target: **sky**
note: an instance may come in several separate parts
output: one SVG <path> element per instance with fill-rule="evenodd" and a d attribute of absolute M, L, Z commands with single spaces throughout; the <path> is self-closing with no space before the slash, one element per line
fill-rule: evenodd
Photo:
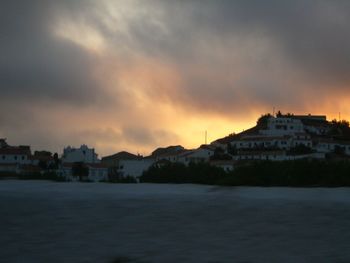
<path fill-rule="evenodd" d="M 180 144 L 188 148 L 194 148 L 205 142 L 205 133 L 207 129 L 209 142 L 233 132 L 237 133 L 254 125 L 259 115 L 277 110 L 299 114 L 326 114 L 330 120 L 338 117 L 340 112 L 343 119 L 350 118 L 350 1 L 295 0 L 291 1 L 255 0 L 168 0 L 2 0 L 0 4 L 0 137 L 5 137 L 10 145 L 29 144 L 34 149 L 44 149 L 61 153 L 65 145 L 78 146 L 84 143 L 92 147 L 102 156 L 125 150 L 146 155 L 157 147 Z"/>

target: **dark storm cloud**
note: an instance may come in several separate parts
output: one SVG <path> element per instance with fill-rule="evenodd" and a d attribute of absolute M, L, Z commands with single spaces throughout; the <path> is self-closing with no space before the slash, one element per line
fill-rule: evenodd
<path fill-rule="evenodd" d="M 158 1 L 165 11 L 167 33 L 142 31 L 142 25 L 138 24 L 131 30 L 140 39 L 139 43 L 146 47 L 153 54 L 178 60 L 181 69 L 183 64 L 193 64 L 196 60 L 200 66 L 204 65 L 212 72 L 216 72 L 218 76 L 215 80 L 215 73 L 209 77 L 205 74 L 200 77 L 184 72 L 186 86 L 181 90 L 203 111 L 203 104 L 212 109 L 222 108 L 226 112 L 235 105 L 242 109 L 256 103 L 268 105 L 277 104 L 289 107 L 303 107 L 305 101 L 300 99 L 300 95 L 319 91 L 340 92 L 348 90 L 350 79 L 350 2 L 346 1 L 218 1 Z M 224 71 L 231 71 L 232 78 L 221 76 Z M 266 42 L 266 48 L 259 53 L 255 52 Z M 233 78 L 236 72 L 241 75 L 237 78 Z M 227 57 L 219 57 L 225 52 Z M 239 54 L 232 57 L 232 53 Z"/>
<path fill-rule="evenodd" d="M 156 128 L 149 120 L 157 114 L 157 104 L 168 104 L 169 108 L 183 110 L 190 116 L 202 116 L 211 111 L 218 116 L 244 118 L 251 112 L 276 106 L 301 111 L 305 110 L 305 104 L 313 100 L 320 104 L 334 93 L 347 95 L 350 84 L 350 1 L 308 1 L 252 0 L 248 1 L 214 0 L 151 0 L 147 1 L 111 0 L 90 1 L 70 0 L 55 1 L 51 0 L 10 0 L 0 2 L 0 134 L 10 135 L 18 141 L 26 139 L 41 145 L 49 143 L 62 146 L 63 141 L 93 141 L 95 137 L 108 138 L 100 144 L 108 145 L 107 141 L 118 141 L 131 145 L 154 145 L 177 136 L 164 127 L 167 119 L 157 119 Z M 102 40 L 103 52 L 92 53 L 83 36 L 94 31 Z M 62 32 L 73 28 L 71 38 L 56 34 L 58 22 L 63 23 Z M 56 115 L 52 127 L 39 128 L 51 116 L 53 110 Z M 74 125 L 76 132 L 70 133 L 68 126 L 64 136 L 59 130 L 67 124 Z M 60 109 L 73 108 L 65 111 L 68 116 L 60 116 Z M 111 107 L 103 113 L 100 106 L 107 104 Z M 27 132 L 16 132 L 27 127 Z M 89 134 L 81 135 L 87 129 Z"/>
<path fill-rule="evenodd" d="M 350 1 L 304 1 L 299 0 L 293 1 L 284 1 L 272 0 L 262 1 L 258 0 L 244 1 L 221 0 L 215 1 L 206 0 L 202 1 L 182 1 L 156 1 L 165 11 L 165 22 L 170 34 L 158 34 L 153 30 L 147 30 L 142 23 L 132 25 L 131 30 L 138 39 L 140 44 L 149 43 L 149 50 L 164 52 L 165 54 L 182 53 L 185 57 L 196 52 L 200 42 L 214 40 L 230 43 L 230 39 L 243 37 L 249 35 L 257 35 L 257 37 L 268 37 L 277 47 L 281 48 L 289 60 L 309 73 L 326 73 L 333 78 L 347 78 L 350 67 L 350 51 L 349 47 L 350 41 L 349 25 L 350 21 Z M 216 50 L 207 50 L 208 54 Z"/>
<path fill-rule="evenodd" d="M 89 103 L 94 102 L 101 93 L 97 92 L 98 84 L 96 80 L 91 77 L 94 57 L 73 44 L 59 39 L 54 36 L 51 31 L 54 17 L 54 8 L 55 6 L 53 1 L 14 1 L 2 1 L 0 15 L 0 81 L 1 99 L 10 99 L 20 101 L 25 103 L 27 101 L 32 102 L 41 99 L 45 99 L 54 102 L 69 103 L 78 105 L 84 103 Z"/>

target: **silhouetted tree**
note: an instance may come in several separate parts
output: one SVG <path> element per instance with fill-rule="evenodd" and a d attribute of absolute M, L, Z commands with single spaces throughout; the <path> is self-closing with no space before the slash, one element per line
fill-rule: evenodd
<path fill-rule="evenodd" d="M 271 117 L 273 116 L 269 113 L 267 114 L 265 114 L 260 117 L 257 121 L 257 126 L 259 126 L 259 128 L 266 129 L 267 127 L 267 122 L 270 117 Z"/>
<path fill-rule="evenodd" d="M 344 155 L 345 153 L 345 148 L 338 145 L 336 145 L 334 149 L 334 153 L 340 155 Z"/>
<path fill-rule="evenodd" d="M 84 177 L 88 176 L 89 170 L 87 166 L 83 163 L 81 162 L 77 162 L 73 164 L 72 169 L 72 175 L 75 176 L 79 177 L 79 181 L 82 181 L 83 177 Z"/>

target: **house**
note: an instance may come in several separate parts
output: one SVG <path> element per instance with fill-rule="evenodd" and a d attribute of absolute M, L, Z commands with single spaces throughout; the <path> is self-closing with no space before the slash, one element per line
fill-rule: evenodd
<path fill-rule="evenodd" d="M 118 174 L 123 177 L 132 176 L 130 177 L 138 178 L 156 162 L 153 158 L 141 158 L 143 159 L 131 160 L 121 160 L 119 161 Z"/>
<path fill-rule="evenodd" d="M 135 155 L 125 151 L 123 151 L 118 153 L 108 156 L 102 158 L 101 162 L 107 166 L 109 170 L 110 179 L 118 179 L 121 177 L 131 176 L 136 178 L 142 175 L 143 171 L 147 170 L 154 162 L 154 159 L 150 158 L 144 158 L 140 155 Z"/>
<path fill-rule="evenodd" d="M 101 162 L 109 167 L 115 167 L 119 166 L 119 161 L 122 160 L 137 160 L 142 159 L 142 156 L 133 154 L 125 151 L 122 151 L 115 154 L 103 157 L 101 160 Z"/>
<path fill-rule="evenodd" d="M 215 141 L 210 144 L 211 145 L 215 148 L 219 148 L 223 150 L 223 151 L 227 151 L 227 148 L 228 144 L 223 142 L 217 141 Z"/>
<path fill-rule="evenodd" d="M 99 160 L 94 148 L 90 148 L 86 145 L 81 145 L 80 148 L 73 148 L 69 146 L 64 149 L 62 157 L 62 163 L 60 168 L 58 174 L 65 177 L 66 179 L 71 181 L 84 180 L 96 182 L 106 180 L 108 179 L 108 166 L 104 164 Z M 80 178 L 74 174 L 74 169 L 77 169 L 78 166 L 82 171 L 80 175 Z"/>
<path fill-rule="evenodd" d="M 330 153 L 334 152 L 338 149 L 342 149 L 346 155 L 350 155 L 350 141 L 340 141 L 328 138 L 321 138 L 315 141 L 315 145 L 314 147 L 317 152 L 324 153 Z"/>
<path fill-rule="evenodd" d="M 74 166 L 78 164 L 79 163 L 63 163 L 60 169 L 58 174 L 61 176 L 65 177 L 66 180 L 71 181 L 80 181 L 78 180 L 97 182 L 104 181 L 108 180 L 108 167 L 100 163 L 81 163 L 82 166 L 86 168 L 87 172 L 85 175 L 81 175 L 81 178 L 78 177 L 80 176 L 74 175 Z"/>
<path fill-rule="evenodd" d="M 245 136 L 237 140 L 231 141 L 231 145 L 237 149 L 266 149 L 275 148 L 284 149 L 288 149 L 291 147 L 292 143 L 292 136 L 288 135 L 280 136 L 265 136 L 260 135 L 256 136 Z"/>
<path fill-rule="evenodd" d="M 31 153 L 30 146 L 10 146 L 6 143 L 6 139 L 0 139 L 0 172 L 10 172 L 19 173 L 21 169 L 21 166 L 26 165 L 31 163 L 30 159 Z"/>
<path fill-rule="evenodd" d="M 158 157 L 170 154 L 176 154 L 184 152 L 186 150 L 183 146 L 179 145 L 174 146 L 162 147 L 158 148 L 152 152 L 150 157 L 156 160 L 162 159 Z"/>
<path fill-rule="evenodd" d="M 273 150 L 267 151 L 259 150 L 261 151 L 253 150 L 242 150 L 237 153 L 237 155 L 233 156 L 233 159 L 237 161 L 240 160 L 257 160 L 276 161 L 282 161 L 290 159 L 287 155 L 286 151 L 282 150 Z"/>
<path fill-rule="evenodd" d="M 100 162 L 94 148 L 90 148 L 86 145 L 81 145 L 80 148 L 74 148 L 70 146 L 64 148 L 62 158 L 62 162 L 65 163 L 83 162 L 84 163 L 98 163 Z"/>
<path fill-rule="evenodd" d="M 186 165 L 190 163 L 192 163 L 209 162 L 210 158 L 214 155 L 216 147 L 212 145 L 202 145 L 197 149 L 193 150 L 189 150 L 185 152 L 184 152 L 178 156 L 178 162 L 183 163 Z"/>
<path fill-rule="evenodd" d="M 47 168 L 52 167 L 55 163 L 54 157 L 53 157 L 51 152 L 45 151 L 36 151 L 35 150 L 34 155 L 30 156 L 31 164 L 36 166 L 47 167 Z"/>
<path fill-rule="evenodd" d="M 273 136 L 294 135 L 295 133 L 299 133 L 304 132 L 304 128 L 303 124 L 301 120 L 289 117 L 274 117 L 272 116 L 267 119 L 267 128 L 265 129 L 260 130 L 261 135 Z"/>
<path fill-rule="evenodd" d="M 292 140 L 292 145 L 290 146 L 294 147 L 298 146 L 303 145 L 310 148 L 312 147 L 312 143 L 311 136 L 308 134 L 304 132 L 300 133 L 295 133 Z"/>

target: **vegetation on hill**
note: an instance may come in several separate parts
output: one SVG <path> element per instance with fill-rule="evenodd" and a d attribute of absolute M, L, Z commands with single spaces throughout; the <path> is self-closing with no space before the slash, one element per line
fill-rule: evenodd
<path fill-rule="evenodd" d="M 244 165 L 240 165 L 233 171 L 229 173 L 225 173 L 223 169 L 211 166 L 205 163 L 195 164 L 190 164 L 187 168 L 185 165 L 177 163 L 170 163 L 160 167 L 154 166 L 144 173 L 139 182 L 166 183 L 189 183 L 228 186 L 281 186 L 304 187 L 327 187 L 350 186 L 350 162 L 346 161 L 336 162 L 300 160 L 294 161 L 273 162 L 269 161 L 258 161 Z"/>
<path fill-rule="evenodd" d="M 203 184 L 207 184 L 211 185 L 216 184 L 221 180 L 227 177 L 227 175 L 223 169 L 217 167 L 211 166 L 207 163 L 194 164 L 194 163 L 187 166 L 183 164 L 179 163 L 168 163 L 164 165 L 159 167 L 157 166 L 153 166 L 143 174 L 140 178 L 140 182 L 165 183 L 188 183 Z"/>
<path fill-rule="evenodd" d="M 344 120 L 340 121 L 334 120 L 333 119 L 331 123 L 330 121 L 330 130 L 328 134 L 330 136 L 336 139 L 343 140 L 350 140 L 350 126 L 348 121 Z"/>

